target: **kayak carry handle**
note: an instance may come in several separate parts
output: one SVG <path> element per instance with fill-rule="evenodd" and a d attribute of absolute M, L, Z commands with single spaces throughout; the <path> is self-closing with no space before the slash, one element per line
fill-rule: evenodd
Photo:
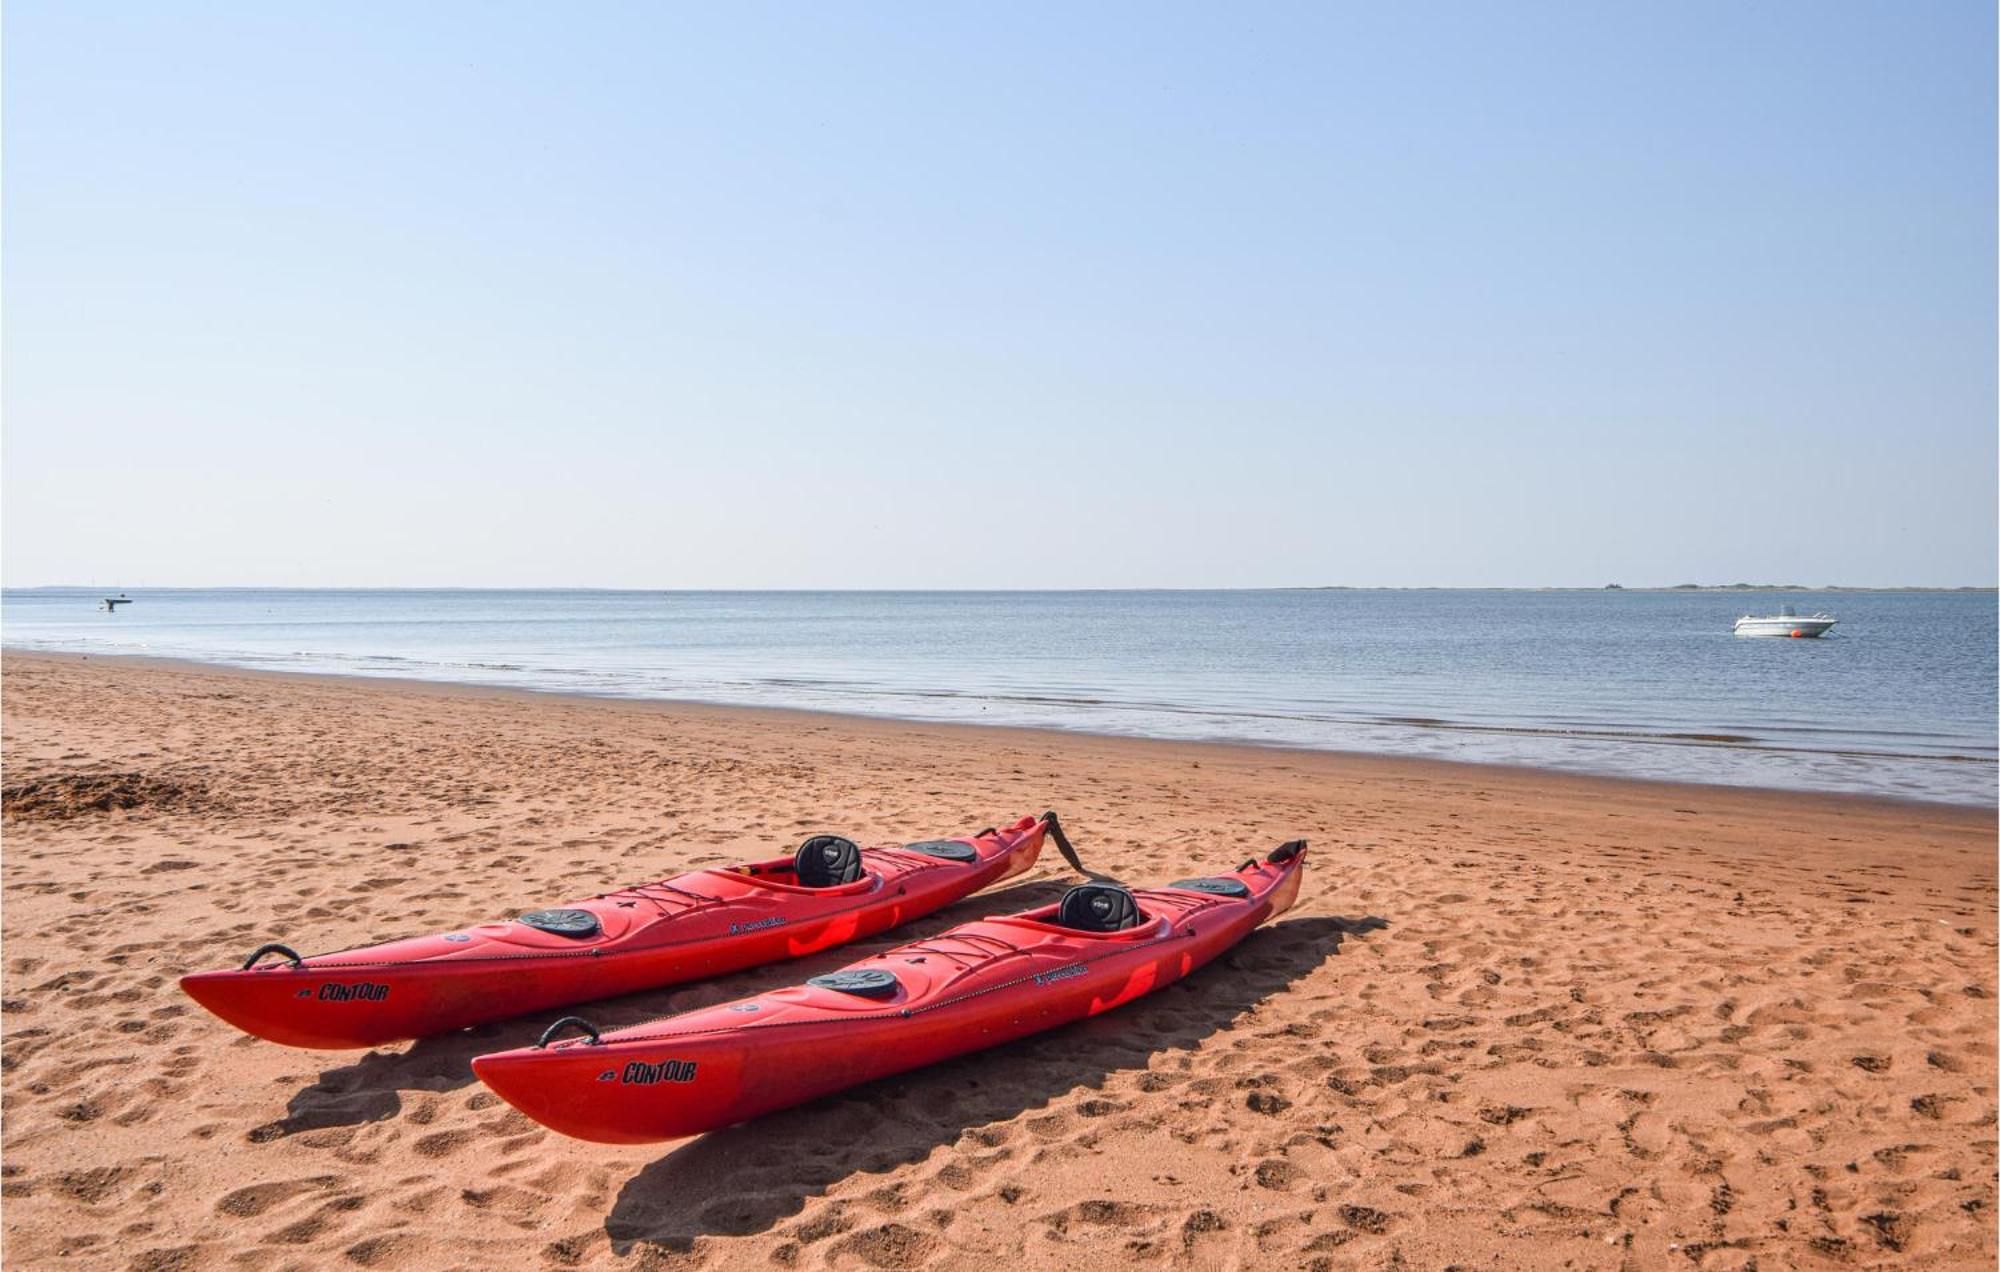
<path fill-rule="evenodd" d="M 1306 850 L 1308 841 L 1302 839 L 1287 842 L 1272 850 L 1265 859 L 1265 864 L 1280 865 L 1290 862 Z M 1255 868 L 1260 864 L 1253 856 L 1236 869 L 1238 873 Z"/>
<path fill-rule="evenodd" d="M 242 970 L 249 970 L 258 964 L 259 960 L 269 954 L 279 954 L 288 959 L 291 967 L 296 968 L 303 966 L 303 958 L 287 945 L 273 942 L 259 946 L 243 963 Z"/>
<path fill-rule="evenodd" d="M 588 1036 L 589 1045 L 602 1045 L 602 1039 L 598 1029 L 589 1022 L 577 1016 L 566 1016 L 553 1023 L 544 1031 L 536 1044 L 536 1049 L 546 1048 L 560 1031 L 567 1027 L 575 1026 Z"/>
<path fill-rule="evenodd" d="M 1272 850 L 1266 859 L 1267 863 L 1275 865 L 1291 861 L 1307 849 L 1307 841 L 1302 839 L 1287 842 Z"/>
<path fill-rule="evenodd" d="M 1060 824 L 1056 811 L 1051 809 L 1045 812 L 1042 818 L 1047 835 L 1052 838 L 1061 854 L 1074 870 L 1080 874 L 1091 875 L 1091 872 L 1084 867 Z"/>

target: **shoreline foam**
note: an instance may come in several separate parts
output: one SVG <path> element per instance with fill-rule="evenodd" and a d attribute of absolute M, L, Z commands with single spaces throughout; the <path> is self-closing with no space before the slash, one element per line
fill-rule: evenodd
<path fill-rule="evenodd" d="M 1718 600 L 1667 594 L 1604 598 L 1571 595 L 1234 592 L 939 594 L 455 592 L 160 592 L 117 618 L 40 594 L 10 593 L 0 646 L 56 652 L 153 655 L 262 669 L 414 678 L 601 696 L 813 709 L 894 719 L 985 722 L 1103 734 L 1432 757 L 1711 784 L 1851 791 L 1990 806 L 2000 803 L 2000 748 L 1994 747 L 1994 608 L 1985 596 L 1860 596 L 1840 606 L 1846 636 L 1818 642 L 1738 641 Z"/>
<path fill-rule="evenodd" d="M 883 712 L 844 711 L 821 707 L 742 703 L 694 698 L 666 698 L 428 678 L 412 674 L 267 668 L 177 656 L 117 652 L 91 653 L 0 646 L 0 658 L 25 664 L 37 660 L 118 663 L 221 674 L 407 688 L 414 691 L 543 699 L 672 712 L 680 710 L 808 718 L 921 729 L 996 731 L 1072 739 L 1086 739 L 1304 756 L 1331 756 L 1350 763 L 1384 762 L 1392 766 L 1431 766 L 1632 783 L 1700 791 L 1723 790 L 1993 811 L 2000 803 L 2000 770 L 1991 799 L 1965 800 L 1867 790 L 1839 790 L 1742 782 L 1714 782 L 1533 763 L 1314 746 L 1223 737 L 1169 737 L 1064 726 L 913 717 Z M 1715 741 L 1702 735 L 1633 734 L 1648 744 L 1778 754 L 1794 752 L 1817 757 L 1872 757 L 1878 753 Z M 1424 726 L 1446 732 L 1470 732 L 1551 738 L 1622 738 L 1627 735 L 1574 733 L 1520 726 L 1484 726 L 1425 720 Z M 1923 762 L 1995 766 L 1997 761 L 1981 756 L 1934 755 Z M 1913 757 L 1880 753 L 1880 757 L 1907 760 Z"/>

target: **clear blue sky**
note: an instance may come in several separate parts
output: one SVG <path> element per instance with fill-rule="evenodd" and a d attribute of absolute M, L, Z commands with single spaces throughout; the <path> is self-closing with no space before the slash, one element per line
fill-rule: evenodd
<path fill-rule="evenodd" d="M 148 4 L 11 1 L 5 10 L 5 571 L 6 583 L 721 586 L 1533 585 L 1752 580 L 1989 586 L 1996 581 L 1995 30 L 1991 3 L 1154 5 Z"/>

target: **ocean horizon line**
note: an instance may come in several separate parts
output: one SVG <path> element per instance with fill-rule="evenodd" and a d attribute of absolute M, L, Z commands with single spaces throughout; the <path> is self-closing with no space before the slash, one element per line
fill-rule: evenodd
<path fill-rule="evenodd" d="M 1924 585 L 1750 583 L 1478 585 L 1464 584 L 1256 584 L 1234 585 L 1108 585 L 1053 587 L 997 586 L 617 586 L 546 584 L 137 584 L 55 583 L 0 586 L 0 592 L 74 593 L 128 592 L 135 589 L 159 592 L 332 592 L 377 593 L 471 592 L 480 593 L 592 593 L 644 595 L 739 593 L 752 594 L 1032 594 L 1351 591 L 1357 592 L 1660 593 L 1748 593 L 1752 592 L 1839 593 L 2000 593 L 2000 584 Z"/>

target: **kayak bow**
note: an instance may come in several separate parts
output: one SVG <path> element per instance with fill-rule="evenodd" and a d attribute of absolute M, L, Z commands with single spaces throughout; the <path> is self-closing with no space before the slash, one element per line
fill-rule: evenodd
<path fill-rule="evenodd" d="M 214 1014 L 255 1036 L 297 1047 L 341 1050 L 424 1036 L 588 999 L 605 998 L 821 951 L 908 922 L 1032 867 L 1047 836 L 1082 871 L 1053 812 L 963 838 L 863 849 L 837 836 L 815 836 L 791 858 L 702 870 L 469 929 L 302 958 L 284 945 L 263 945 L 241 968 L 185 975 L 181 988 Z"/>
<path fill-rule="evenodd" d="M 1116 1007 L 1188 975 L 1294 903 L 1301 883 L 1306 845 L 1296 840 L 1228 874 L 1137 892 L 1098 882 L 1071 889 L 1060 903 L 1023 913 L 978 920 L 794 986 L 605 1034 L 573 1016 L 555 1023 L 536 1046 L 477 1057 L 472 1067 L 486 1085 L 534 1120 L 573 1137 L 608 1143 L 643 1143 L 695 1135 L 857 1084 L 1025 1036 Z M 552 1043 L 568 1027 L 587 1036 Z"/>

